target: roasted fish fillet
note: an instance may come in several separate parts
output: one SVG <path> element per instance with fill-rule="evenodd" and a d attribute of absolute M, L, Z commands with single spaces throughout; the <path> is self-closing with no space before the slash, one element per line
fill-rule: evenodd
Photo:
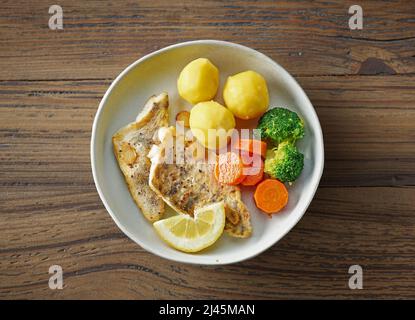
<path fill-rule="evenodd" d="M 147 155 L 153 144 L 152 140 L 155 133 L 159 128 L 168 125 L 168 96 L 165 92 L 159 95 L 151 97 L 137 117 L 135 122 L 129 124 L 118 131 L 112 138 L 115 155 L 126 181 L 131 194 L 134 200 L 146 218 L 152 222 L 159 220 L 162 216 L 165 210 L 165 205 L 163 200 L 150 188 L 148 183 L 151 163 Z"/>
<path fill-rule="evenodd" d="M 191 161 L 187 158 L 184 162 L 173 161 L 173 163 L 166 161 L 166 139 L 161 138 L 159 144 L 152 149 L 149 155 L 152 163 L 150 171 L 149 183 L 151 188 L 171 206 L 175 210 L 180 213 L 193 215 L 195 209 L 206 205 L 213 202 L 224 201 L 226 213 L 226 222 L 225 229 L 231 236 L 244 238 L 250 236 L 252 229 L 250 221 L 250 214 L 241 199 L 241 194 L 239 188 L 235 186 L 222 185 L 217 182 L 214 176 L 214 164 L 210 164 L 204 157 L 199 159 L 195 158 Z M 198 142 L 191 142 L 184 146 L 184 153 L 188 156 L 193 154 L 194 146 Z M 174 128 L 170 128 L 172 135 L 176 135 Z M 172 155 L 177 155 L 176 150 L 174 150 Z M 169 135 L 163 133 L 164 138 Z"/>

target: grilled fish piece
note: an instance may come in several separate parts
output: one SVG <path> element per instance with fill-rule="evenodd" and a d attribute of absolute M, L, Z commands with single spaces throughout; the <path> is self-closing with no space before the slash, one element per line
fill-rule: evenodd
<path fill-rule="evenodd" d="M 180 139 L 177 139 L 172 154 L 176 157 L 173 162 L 165 161 L 167 153 L 166 146 L 172 144 L 166 143 L 168 134 L 167 136 L 164 129 L 163 137 L 158 145 L 153 147 L 149 155 L 152 161 L 149 180 L 150 187 L 169 205 L 179 213 L 192 215 L 195 209 L 214 202 L 225 201 L 226 221 L 225 229 L 231 236 L 244 238 L 250 236 L 252 229 L 250 221 L 250 214 L 241 199 L 240 189 L 238 187 L 219 184 L 214 176 L 214 164 L 209 163 L 204 156 L 199 158 L 195 157 L 190 159 L 193 156 L 196 142 L 190 142 L 184 146 L 185 161 L 176 161 L 178 154 L 176 150 Z M 171 128 L 171 134 L 175 136 L 175 129 Z"/>
<path fill-rule="evenodd" d="M 168 125 L 168 97 L 167 93 L 161 93 L 160 95 L 151 97 L 145 105 L 143 109 L 138 115 L 135 122 L 129 124 L 116 132 L 112 138 L 115 156 L 127 183 L 130 192 L 134 200 L 144 215 L 149 221 L 153 222 L 158 220 L 162 217 L 165 210 L 165 205 L 163 201 L 149 186 L 148 182 L 151 164 L 147 155 L 153 144 L 152 140 L 155 133 L 159 128 Z"/>

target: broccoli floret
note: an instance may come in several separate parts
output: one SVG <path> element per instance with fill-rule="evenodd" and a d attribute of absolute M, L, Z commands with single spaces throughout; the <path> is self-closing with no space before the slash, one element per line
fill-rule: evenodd
<path fill-rule="evenodd" d="M 298 178 L 302 171 L 304 164 L 304 155 L 292 144 L 287 142 L 283 142 L 276 148 L 268 150 L 266 157 L 264 171 L 273 177 L 278 179 L 283 182 L 292 182 Z"/>
<path fill-rule="evenodd" d="M 287 141 L 293 143 L 304 136 L 304 123 L 295 112 L 289 110 L 284 108 L 273 108 L 266 112 L 260 119 L 258 123 L 257 130 L 258 128 L 261 135 L 261 139 L 269 139 L 277 145 L 283 141 Z"/>

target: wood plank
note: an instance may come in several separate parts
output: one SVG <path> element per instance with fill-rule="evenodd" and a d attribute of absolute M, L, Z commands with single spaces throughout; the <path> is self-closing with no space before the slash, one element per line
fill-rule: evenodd
<path fill-rule="evenodd" d="M 299 81 L 309 95 L 318 113 L 323 129 L 325 141 L 326 164 L 321 186 L 376 186 L 415 185 L 415 133 L 414 129 L 415 115 L 415 78 L 411 76 L 387 76 L 381 77 L 356 76 L 352 77 L 298 77 Z M 92 185 L 89 152 L 90 131 L 93 119 L 100 99 L 111 82 L 106 80 L 73 81 L 0 81 L 0 117 L 1 157 L 0 170 L 2 177 L 0 184 L 4 186 L 15 185 L 29 186 L 42 184 L 65 185 Z"/>
<path fill-rule="evenodd" d="M 40 248 L 81 240 L 86 241 L 91 238 L 91 241 L 100 239 L 109 235 L 118 236 L 118 229 L 104 209 L 94 186 L 62 186 L 51 185 L 38 186 L 16 186 L 0 187 L 3 200 L 0 206 L 0 212 L 2 212 L 2 218 L 0 223 L 2 236 L 0 240 L 0 248 L 13 252 L 22 248 L 33 245 Z M 34 238 L 38 240 L 34 243 L 28 240 Z"/>
<path fill-rule="evenodd" d="M 357 76 L 353 77 L 303 77 L 297 78 L 315 107 L 322 126 L 325 144 L 325 153 L 326 159 L 322 185 L 326 186 L 335 185 L 363 186 L 376 185 L 414 185 L 415 179 L 415 135 L 414 131 L 415 109 L 415 77 L 374 77 Z"/>
<path fill-rule="evenodd" d="M 412 15 L 415 5 L 414 1 L 387 2 L 359 1 L 364 11 L 364 30 L 350 30 L 348 26 L 350 4 L 339 1 L 261 1 L 201 1 L 197 2 L 189 0 L 172 2 L 167 0 L 155 1 L 74 1 L 64 0 L 59 2 L 64 11 L 64 30 L 49 30 L 48 26 L 50 1 L 42 0 L 26 5 L 21 1 L 3 1 L 0 5 L 0 45 L 2 49 L 0 56 L 0 80 L 113 78 L 124 68 L 138 58 L 157 49 L 179 42 L 200 39 L 212 39 L 227 40 L 250 46 L 263 52 L 280 63 L 295 75 L 408 74 L 415 73 L 415 26 Z"/>
<path fill-rule="evenodd" d="M 415 187 L 320 188 L 313 202 L 303 219 L 287 236 L 269 250 L 255 258 L 236 265 L 213 267 L 192 266 L 166 261 L 146 252 L 115 230 L 103 208 L 95 208 L 98 198 L 81 190 L 62 196 L 64 203 L 85 203 L 85 209 L 78 210 L 64 204 L 58 211 L 52 204 L 60 192 L 51 192 L 50 187 L 43 187 L 38 190 L 26 190 L 22 205 L 13 212 L 6 214 L 9 219 L 5 222 L 2 218 L 0 228 L 12 241 L 0 247 L 0 298 L 7 298 L 166 298 L 190 299 L 195 298 L 248 298 L 252 299 L 329 297 L 338 298 L 414 297 L 415 279 L 415 252 L 412 242 L 415 229 L 415 217 L 413 213 L 415 202 Z M 48 288 L 48 267 L 53 264 L 62 265 L 64 272 L 64 290 L 54 291 Z M 348 269 L 351 264 L 360 264 L 364 271 L 364 290 L 349 290 L 347 286 L 349 276 Z M 10 196 L 13 200 L 23 188 L 13 187 Z M 45 228 L 41 233 L 36 226 L 36 221 Z M 38 198 L 41 204 L 34 204 L 33 198 Z M 94 208 L 87 210 L 88 203 Z"/>

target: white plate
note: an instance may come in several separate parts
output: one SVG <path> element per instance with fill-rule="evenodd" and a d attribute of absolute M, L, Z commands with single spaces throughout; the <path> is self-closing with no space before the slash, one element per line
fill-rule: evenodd
<path fill-rule="evenodd" d="M 94 180 L 99 194 L 107 210 L 120 229 L 129 237 L 146 250 L 165 258 L 176 261 L 197 264 L 214 265 L 234 263 L 250 258 L 262 252 L 280 240 L 303 216 L 316 191 L 323 171 L 324 159 L 323 139 L 320 124 L 314 109 L 301 87 L 281 66 L 263 54 L 244 46 L 228 42 L 209 40 L 200 40 L 173 45 L 150 54 L 138 60 L 126 68 L 109 87 L 100 104 L 93 124 L 91 142 L 91 161 Z M 217 96 L 218 101 L 222 101 L 222 89 L 227 76 L 250 69 L 258 72 L 264 76 L 268 85 L 271 106 L 285 106 L 297 112 L 305 121 L 305 136 L 297 145 L 305 156 L 305 167 L 300 177 L 289 189 L 289 202 L 281 213 L 273 215 L 272 219 L 259 212 L 254 203 L 252 191 L 243 191 L 243 200 L 251 212 L 253 229 L 253 235 L 247 239 L 237 239 L 224 234 L 214 246 L 195 254 L 182 253 L 171 248 L 158 237 L 151 224 L 144 217 L 133 201 L 130 195 L 113 153 L 111 137 L 120 128 L 133 121 L 148 98 L 163 91 L 168 91 L 170 100 L 170 117 L 173 121 L 178 109 L 186 109 L 190 107 L 185 101 L 178 96 L 176 85 L 177 78 L 182 68 L 191 61 L 200 57 L 207 57 L 220 69 L 220 86 Z"/>

